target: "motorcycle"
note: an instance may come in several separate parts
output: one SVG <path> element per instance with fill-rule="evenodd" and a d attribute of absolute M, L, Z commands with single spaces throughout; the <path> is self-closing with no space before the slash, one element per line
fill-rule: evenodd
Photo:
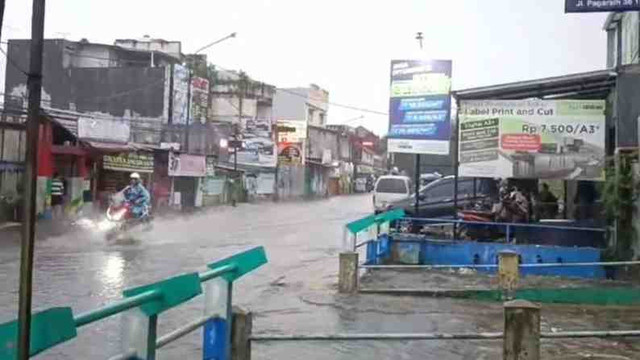
<path fill-rule="evenodd" d="M 511 223 L 524 222 L 528 221 L 528 200 L 519 190 L 515 189 L 509 191 L 504 191 L 500 198 L 500 202 L 491 206 L 489 202 L 479 203 L 475 203 L 469 208 L 458 211 L 458 218 L 464 221 L 474 222 L 461 224 L 459 232 L 459 236 L 467 239 L 481 241 L 497 241 L 506 237 L 506 231 L 504 227 L 493 224 L 494 222 Z"/>
<path fill-rule="evenodd" d="M 504 236 L 503 230 L 490 223 L 495 222 L 495 210 L 491 200 L 475 201 L 467 209 L 462 209 L 457 212 L 459 221 L 460 220 L 473 223 L 461 223 L 458 229 L 458 237 L 470 240 L 485 241 L 494 241 Z M 487 223 L 486 225 L 481 223 Z"/>
<path fill-rule="evenodd" d="M 133 211 L 134 206 L 131 202 L 124 199 L 124 194 L 118 193 L 112 197 L 110 204 L 106 212 L 106 219 L 99 225 L 105 232 L 105 236 L 108 241 L 115 238 L 119 235 L 123 234 L 132 229 L 141 225 L 145 225 L 145 230 L 149 230 L 151 225 L 151 220 L 152 220 L 148 206 L 145 207 L 142 214 L 138 217 L 134 216 Z"/>

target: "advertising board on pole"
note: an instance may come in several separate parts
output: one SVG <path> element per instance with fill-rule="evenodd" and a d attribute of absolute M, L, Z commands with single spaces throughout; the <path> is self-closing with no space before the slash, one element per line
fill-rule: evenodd
<path fill-rule="evenodd" d="M 607 12 L 636 11 L 640 10 L 640 0 L 565 0 L 565 13 L 594 12 Z"/>
<path fill-rule="evenodd" d="M 450 114 L 451 101 L 450 97 L 452 64 L 450 60 L 392 60 L 391 65 L 391 88 L 389 116 L 388 147 L 389 152 L 421 154 L 438 154 L 445 155 L 449 153 L 450 131 L 451 127 Z"/>
<path fill-rule="evenodd" d="M 459 141 L 459 176 L 479 177 L 561 179 L 572 180 L 602 180 L 604 176 L 605 156 L 605 100 L 464 100 L 460 102 L 459 117 L 460 124 Z"/>

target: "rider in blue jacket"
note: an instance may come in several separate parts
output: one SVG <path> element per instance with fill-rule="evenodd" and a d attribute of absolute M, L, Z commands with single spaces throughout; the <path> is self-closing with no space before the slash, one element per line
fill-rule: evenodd
<path fill-rule="evenodd" d="M 150 194 L 142 184 L 140 180 L 140 175 L 135 172 L 130 175 L 130 184 L 124 191 L 124 195 L 125 199 L 133 205 L 132 210 L 133 215 L 136 219 L 140 217 L 147 213 L 150 202 Z"/>

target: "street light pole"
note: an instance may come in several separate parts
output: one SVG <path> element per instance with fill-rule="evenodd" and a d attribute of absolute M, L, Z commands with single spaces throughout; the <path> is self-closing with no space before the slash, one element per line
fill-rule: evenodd
<path fill-rule="evenodd" d="M 414 216 L 417 217 L 419 216 L 419 208 L 420 196 L 419 192 L 420 186 L 420 174 L 421 162 L 420 155 L 421 154 L 417 153 L 415 159 L 415 175 L 414 173 L 415 190 Z M 420 50 L 423 50 L 423 37 L 422 32 L 417 32 L 416 38 L 419 42 Z"/>
<path fill-rule="evenodd" d="M 190 65 L 188 63 L 189 69 L 188 85 L 187 94 L 187 111 L 185 131 L 185 150 L 188 154 L 189 150 L 190 125 L 191 107 L 191 99 L 192 95 L 191 86 L 193 75 L 193 60 Z M 196 55 L 205 50 L 228 39 L 235 38 L 237 35 L 236 31 L 226 36 L 204 46 L 199 49 L 192 54 Z"/>

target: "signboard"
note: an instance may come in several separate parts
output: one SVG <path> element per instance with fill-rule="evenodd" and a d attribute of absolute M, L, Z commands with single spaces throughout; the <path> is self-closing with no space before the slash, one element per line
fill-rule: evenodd
<path fill-rule="evenodd" d="M 216 162 L 216 158 L 213 156 L 207 156 L 206 159 L 206 176 L 210 177 L 214 177 L 216 172 L 215 169 Z"/>
<path fill-rule="evenodd" d="M 116 119 L 98 119 L 86 117 L 80 117 L 78 120 L 78 137 L 82 139 L 87 139 L 118 142 L 123 143 L 127 143 L 130 138 L 130 122 Z"/>
<path fill-rule="evenodd" d="M 257 180 L 257 186 L 256 193 L 261 195 L 272 194 L 274 193 L 275 181 L 275 173 L 259 173 Z"/>
<path fill-rule="evenodd" d="M 256 119 L 245 119 L 242 131 L 242 139 L 237 149 L 237 163 L 245 165 L 267 167 L 276 167 L 276 150 L 274 140 L 273 128 L 271 120 L 267 118 L 263 119 L 254 118 Z M 234 148 L 233 141 L 229 140 L 229 148 Z"/>
<path fill-rule="evenodd" d="M 204 184 L 204 192 L 208 195 L 219 195 L 223 194 L 225 182 L 225 177 L 207 177 Z"/>
<path fill-rule="evenodd" d="M 307 136 L 307 125 L 305 121 L 293 120 L 277 120 L 278 132 L 278 142 L 290 143 L 291 142 L 302 142 Z"/>
<path fill-rule="evenodd" d="M 167 150 L 179 151 L 180 149 L 180 143 L 174 142 L 161 142 L 160 145 L 160 149 Z"/>
<path fill-rule="evenodd" d="M 603 180 L 605 157 L 605 100 L 478 100 L 476 101 L 461 101 L 459 117 L 460 121 L 459 146 L 459 176 L 479 177 L 524 178 L 590 180 Z"/>
<path fill-rule="evenodd" d="M 176 64 L 173 67 L 173 103 L 172 107 L 173 111 L 171 120 L 173 124 L 185 125 L 187 122 L 187 107 L 188 101 L 189 79 L 189 70 L 184 66 Z"/>
<path fill-rule="evenodd" d="M 123 153 L 116 155 L 103 155 L 103 168 L 108 170 L 145 173 L 153 173 L 154 167 L 154 157 L 152 154 L 142 153 Z"/>
<path fill-rule="evenodd" d="M 206 156 L 182 154 L 175 154 L 170 151 L 169 156 L 168 176 L 201 177 L 206 176 Z"/>
<path fill-rule="evenodd" d="M 295 143 L 278 143 L 278 161 L 280 164 L 291 165 L 298 165 L 302 164 L 302 155 L 303 157 L 302 148 L 302 143 L 297 142 Z"/>
<path fill-rule="evenodd" d="M 198 77 L 193 77 L 191 81 L 191 113 L 190 115 L 191 119 L 190 123 L 199 122 L 202 124 L 205 124 L 207 120 L 208 100 L 209 90 L 209 81 L 206 79 Z"/>
<path fill-rule="evenodd" d="M 565 13 L 594 12 L 607 12 L 636 11 L 640 10 L 640 0 L 565 0 Z"/>
<path fill-rule="evenodd" d="M 430 61 L 416 60 L 392 60 L 391 65 L 391 92 L 389 116 L 388 152 L 423 154 L 448 154 L 451 128 L 450 113 L 451 101 L 450 97 L 452 64 L 450 60 L 434 60 Z"/>

